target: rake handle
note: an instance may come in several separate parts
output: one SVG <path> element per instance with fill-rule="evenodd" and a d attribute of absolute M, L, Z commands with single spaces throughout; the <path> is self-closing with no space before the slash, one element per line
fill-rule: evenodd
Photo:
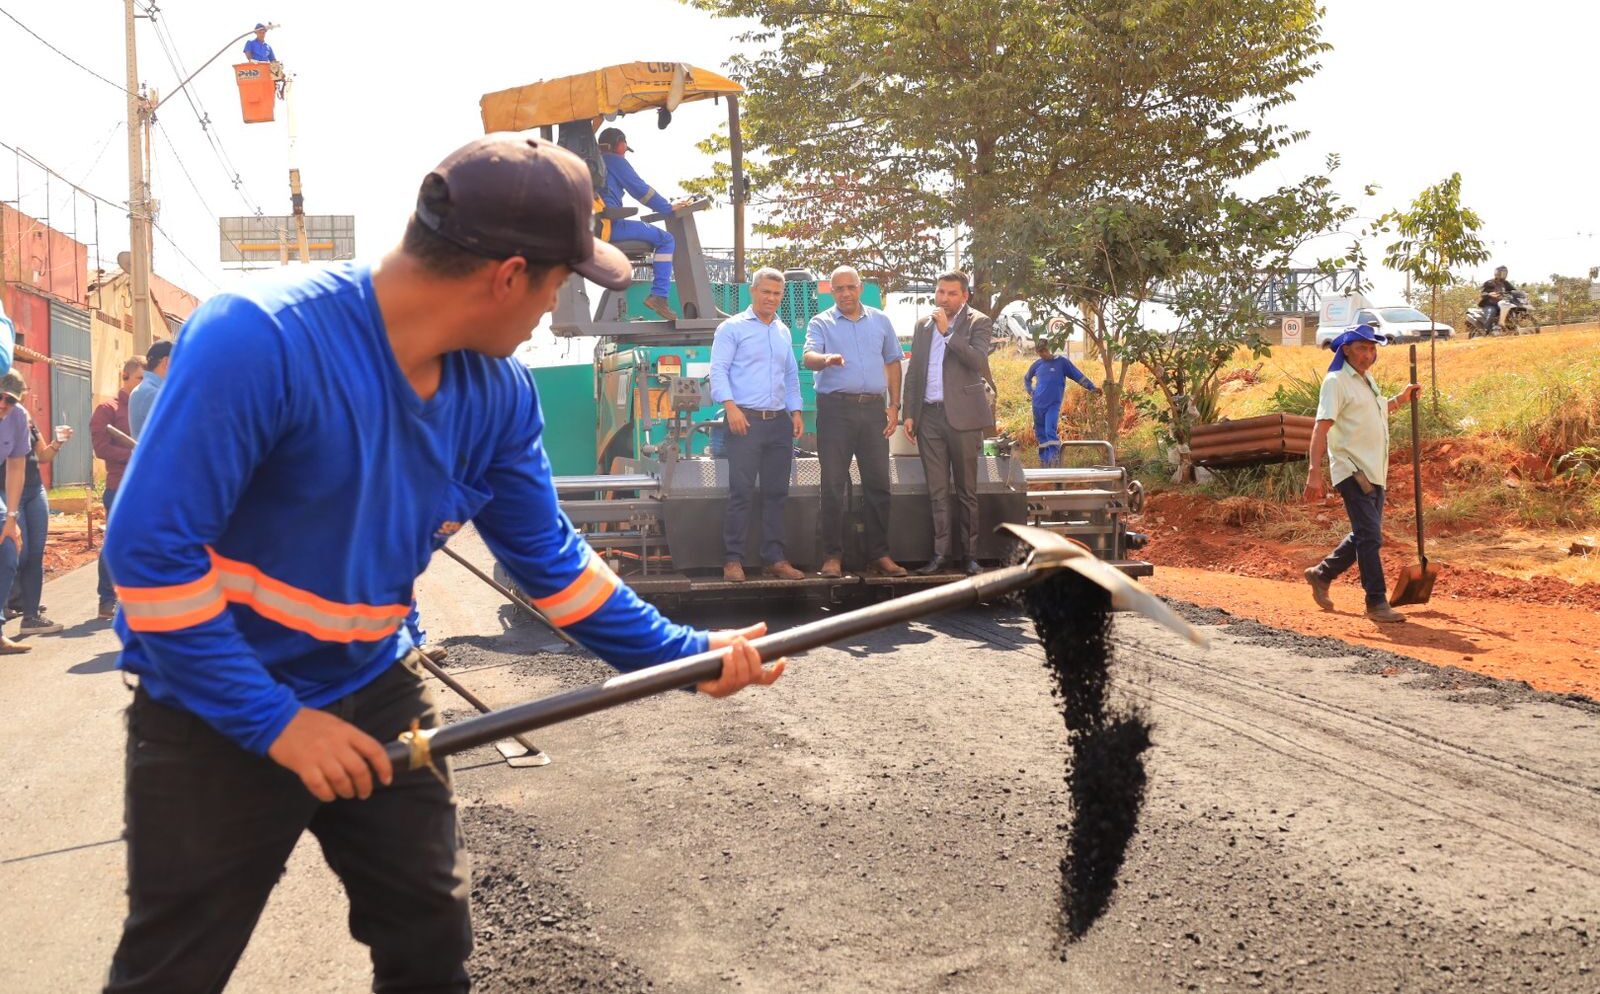
<path fill-rule="evenodd" d="M 601 683 L 498 710 L 424 733 L 419 749 L 410 733 L 385 747 L 397 769 L 415 769 L 429 764 L 434 759 L 657 694 L 694 685 L 721 676 L 724 650 L 710 650 L 678 660 L 619 675 Z M 948 583 L 899 598 L 760 637 L 751 642 L 764 661 L 798 654 L 833 642 L 927 616 L 935 612 L 958 609 L 1020 590 L 1057 572 L 1052 568 L 1042 569 L 1019 565 Z"/>
<path fill-rule="evenodd" d="M 1423 509 L 1422 480 L 1420 465 L 1420 408 L 1418 394 L 1414 392 L 1411 397 L 1411 426 L 1415 513 L 1418 553 L 1421 565 L 1426 569 L 1427 559 L 1425 554 Z M 1410 382 L 1416 384 L 1418 375 L 1417 345 L 1410 344 Z"/>

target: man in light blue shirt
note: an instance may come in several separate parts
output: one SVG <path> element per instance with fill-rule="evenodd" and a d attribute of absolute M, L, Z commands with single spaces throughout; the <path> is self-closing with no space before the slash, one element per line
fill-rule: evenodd
<path fill-rule="evenodd" d="M 719 324 L 712 344 L 710 376 L 712 399 L 724 407 L 726 417 L 729 496 L 724 523 L 725 561 L 723 579 L 739 583 L 745 580 L 743 564 L 750 508 L 758 492 L 761 498 L 762 540 L 760 551 L 768 576 L 797 581 L 805 576 L 785 559 L 783 510 L 792 471 L 793 443 L 803 432 L 798 371 L 790 330 L 776 315 L 784 294 L 785 276 L 775 269 L 761 268 L 751 279 L 751 307 Z"/>
<path fill-rule="evenodd" d="M 821 474 L 820 545 L 824 559 L 819 575 L 835 579 L 843 574 L 844 517 L 851 459 L 856 459 L 862 483 L 867 569 L 879 575 L 904 576 L 907 572 L 889 556 L 887 533 L 890 500 L 888 439 L 898 427 L 901 384 L 901 349 L 892 324 L 884 312 L 861 304 L 861 276 L 852 267 L 840 267 L 831 276 L 831 290 L 837 306 L 813 318 L 808 327 L 803 362 L 814 372 L 817 401 L 817 444 Z"/>
<path fill-rule="evenodd" d="M 140 438 L 160 392 L 163 387 L 173 345 L 171 341 L 156 341 L 150 348 L 146 356 L 145 375 L 129 397 L 129 417 L 130 433 L 136 441 Z"/>

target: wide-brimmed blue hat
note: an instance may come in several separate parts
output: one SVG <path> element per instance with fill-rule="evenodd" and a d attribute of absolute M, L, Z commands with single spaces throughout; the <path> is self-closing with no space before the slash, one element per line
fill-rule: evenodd
<path fill-rule="evenodd" d="M 1328 369 L 1329 372 L 1336 372 L 1342 369 L 1345 364 L 1345 357 L 1342 350 L 1345 345 L 1360 341 L 1369 341 L 1379 345 L 1386 344 L 1386 339 L 1377 333 L 1376 329 L 1368 323 L 1344 331 L 1326 345 L 1336 354 Z"/>

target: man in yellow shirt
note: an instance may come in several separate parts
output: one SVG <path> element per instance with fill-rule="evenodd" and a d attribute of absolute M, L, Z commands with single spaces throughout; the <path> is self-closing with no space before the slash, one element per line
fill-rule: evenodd
<path fill-rule="evenodd" d="M 1325 453 L 1332 484 L 1342 497 L 1353 528 L 1350 533 L 1322 562 L 1304 572 L 1316 602 L 1323 610 L 1333 610 L 1328 586 L 1353 564 L 1358 564 L 1366 601 L 1366 617 L 1380 623 L 1404 622 L 1406 617 L 1389 606 L 1380 553 L 1382 539 L 1381 526 L 1389 458 L 1388 416 L 1421 389 L 1413 382 L 1393 398 L 1384 398 L 1370 370 L 1376 361 L 1379 339 L 1371 325 L 1362 325 L 1339 336 L 1330 345 L 1336 355 L 1322 383 L 1311 445 L 1305 499 L 1318 504 L 1326 495 L 1321 464 Z"/>

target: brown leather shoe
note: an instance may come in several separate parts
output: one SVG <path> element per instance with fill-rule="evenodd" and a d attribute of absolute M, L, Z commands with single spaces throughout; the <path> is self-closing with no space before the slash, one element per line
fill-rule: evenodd
<path fill-rule="evenodd" d="M 805 579 L 805 574 L 787 561 L 779 561 L 766 567 L 765 572 L 770 577 L 791 581 Z"/>
<path fill-rule="evenodd" d="M 33 646 L 26 644 L 16 642 L 8 637 L 0 636 L 0 655 L 11 654 L 20 654 L 32 651 Z"/>
<path fill-rule="evenodd" d="M 890 556 L 885 556 L 871 563 L 871 567 L 879 576 L 892 577 L 903 577 L 908 575 L 907 569 L 899 565 Z"/>
<path fill-rule="evenodd" d="M 842 564 L 840 558 L 828 558 L 822 565 L 819 571 L 819 576 L 826 578 L 842 578 Z"/>
<path fill-rule="evenodd" d="M 746 578 L 745 572 L 741 563 L 736 561 L 729 561 L 724 564 L 723 571 L 723 580 L 729 582 L 745 582 Z"/>
<path fill-rule="evenodd" d="M 668 300 L 660 296 L 652 294 L 645 298 L 643 305 L 664 319 L 670 321 L 675 321 L 678 317 L 672 310 Z"/>

